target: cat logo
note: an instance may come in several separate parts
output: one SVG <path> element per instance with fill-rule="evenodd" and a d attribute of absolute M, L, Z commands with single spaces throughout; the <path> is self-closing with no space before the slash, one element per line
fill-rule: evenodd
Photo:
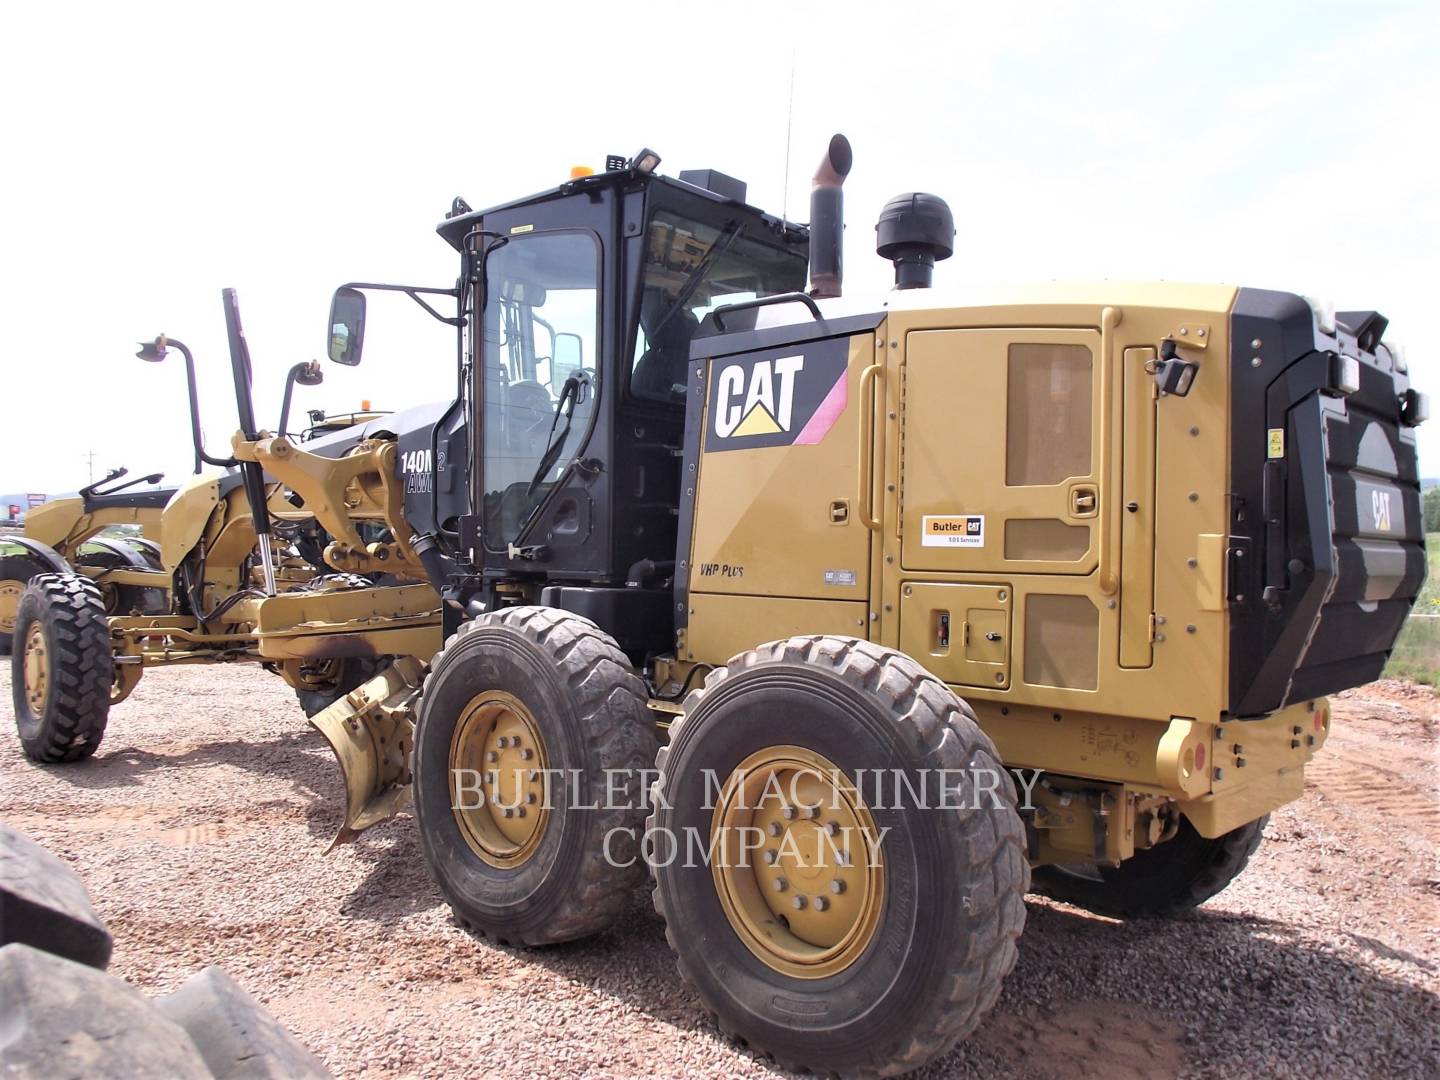
<path fill-rule="evenodd" d="M 757 362 L 749 369 L 749 389 L 745 389 L 746 371 L 742 364 L 727 364 L 720 372 L 717 402 L 716 433 L 720 437 L 772 434 L 790 430 L 793 413 L 794 376 L 804 368 L 804 355 L 795 355 Z"/>
<path fill-rule="evenodd" d="M 1392 528 L 1390 493 L 1378 490 L 1371 490 L 1371 506 L 1375 531 L 1389 532 Z"/>
<path fill-rule="evenodd" d="M 710 365 L 709 423 L 706 444 L 706 451 L 737 450 L 773 446 L 808 445 L 819 443 L 845 409 L 848 397 L 846 374 L 849 345 L 844 338 L 807 344 L 802 351 L 780 350 L 716 359 Z"/>

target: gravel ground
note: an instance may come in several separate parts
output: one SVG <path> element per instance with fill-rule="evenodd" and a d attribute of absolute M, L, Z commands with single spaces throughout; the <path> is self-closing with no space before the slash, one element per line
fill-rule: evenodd
<path fill-rule="evenodd" d="M 267 1006 L 340 1076 L 777 1076 L 766 1063 L 723 1039 L 678 978 L 658 921 L 641 894 L 620 926 L 591 941 L 531 952 L 494 947 L 459 930 L 425 872 L 412 818 L 391 822 L 326 855 L 342 807 L 338 769 L 281 681 L 256 669 L 184 668 L 152 674 L 114 714 L 98 757 L 78 766 L 38 768 L 23 758 L 16 740 L 0 734 L 0 815 L 66 859 L 84 878 L 117 940 L 111 970 L 151 995 L 170 992 L 206 964 L 217 963 Z M 1440 1074 L 1440 898 L 1436 738 L 1440 704 L 1429 689 L 1383 682 L 1336 699 L 1334 733 L 1299 802 L 1275 815 L 1249 871 L 1205 908 L 1173 922 L 1124 924 L 1033 898 L 1019 963 L 996 1009 L 967 1043 L 917 1076 L 1136 1077 L 1434 1077 Z M 10 730 L 9 668 L 0 670 L 0 724 Z"/>

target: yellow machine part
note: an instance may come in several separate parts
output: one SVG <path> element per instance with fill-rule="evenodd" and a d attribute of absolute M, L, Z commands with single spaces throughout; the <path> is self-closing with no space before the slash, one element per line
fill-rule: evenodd
<path fill-rule="evenodd" d="M 1314 724 L 1308 705 L 1261 721 L 1220 724 L 1229 695 L 1224 566 L 1227 504 L 1230 286 L 1101 284 L 989 292 L 969 306 L 935 307 L 933 295 L 897 298 L 877 329 L 847 339 L 839 412 L 818 440 L 781 433 L 775 416 L 735 412 L 740 397 L 715 401 L 718 386 L 753 387 L 755 363 L 781 364 L 769 351 L 751 364 L 722 356 L 705 363 L 742 367 L 729 383 L 710 377 L 689 558 L 690 598 L 679 660 L 719 664 L 742 649 L 795 632 L 854 634 L 898 649 L 918 659 L 971 703 L 1006 761 L 1173 799 L 1206 836 L 1231 828 L 1295 797 L 1314 744 L 1272 734 Z M 1158 399 L 1151 365 L 1166 338 L 1202 370 L 1188 396 Z M 1247 730 L 1245 763 L 1239 770 L 1222 760 L 1237 728 Z M 722 432 L 751 440 L 736 451 L 715 437 Z M 794 346 L 807 364 L 819 342 Z M 770 401 L 764 385 L 749 398 Z"/>
<path fill-rule="evenodd" d="M 396 814 L 410 798 L 410 752 L 413 745 L 413 703 L 418 693 L 424 667 L 413 657 L 401 657 L 375 677 L 309 719 L 311 724 L 325 737 L 340 764 L 346 791 L 346 807 L 343 823 L 330 848 L 354 839 L 359 832 Z"/>

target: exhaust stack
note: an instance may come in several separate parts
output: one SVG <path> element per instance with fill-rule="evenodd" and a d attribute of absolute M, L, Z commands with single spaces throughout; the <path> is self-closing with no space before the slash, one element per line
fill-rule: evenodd
<path fill-rule="evenodd" d="M 842 185 L 853 164 L 853 152 L 844 134 L 836 134 L 831 139 L 826 152 L 813 178 L 810 205 L 810 242 L 809 255 L 810 295 L 819 298 L 839 297 L 841 293 L 843 262 L 843 232 L 844 226 Z"/>

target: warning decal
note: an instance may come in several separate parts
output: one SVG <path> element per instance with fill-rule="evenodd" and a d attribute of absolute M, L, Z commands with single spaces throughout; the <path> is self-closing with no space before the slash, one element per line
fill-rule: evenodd
<path fill-rule="evenodd" d="M 929 547 L 968 547 L 979 548 L 985 546 L 984 515 L 946 515 L 922 516 L 922 545 Z"/>

